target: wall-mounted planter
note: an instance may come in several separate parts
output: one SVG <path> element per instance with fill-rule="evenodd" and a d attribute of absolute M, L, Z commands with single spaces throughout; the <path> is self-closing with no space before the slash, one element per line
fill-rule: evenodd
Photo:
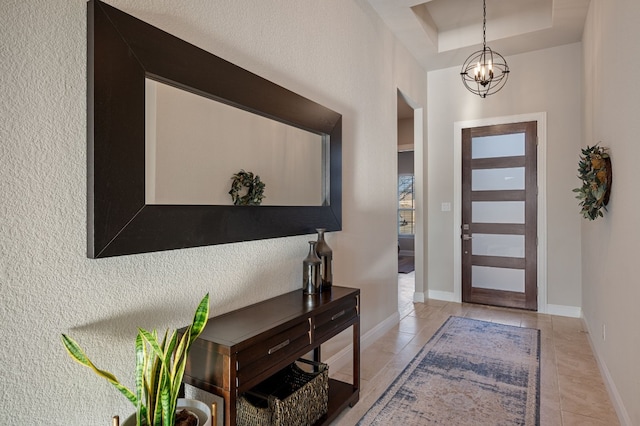
<path fill-rule="evenodd" d="M 597 145 L 583 149 L 578 164 L 578 176 L 582 182 L 582 186 L 572 191 L 577 193 L 576 198 L 580 201 L 581 213 L 585 219 L 594 220 L 599 217 L 603 217 L 603 210 L 607 211 L 606 207 L 609 202 L 612 185 L 612 169 L 611 160 L 606 148 L 603 148 Z"/>

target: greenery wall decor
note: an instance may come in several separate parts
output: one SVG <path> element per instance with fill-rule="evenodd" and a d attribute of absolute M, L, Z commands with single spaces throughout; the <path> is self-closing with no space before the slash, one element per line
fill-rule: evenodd
<path fill-rule="evenodd" d="M 612 178 L 611 161 L 606 148 L 599 147 L 596 143 L 596 145 L 581 150 L 582 154 L 580 157 L 578 165 L 578 176 L 582 181 L 582 186 L 572 190 L 577 193 L 576 198 L 580 201 L 581 213 L 585 219 L 593 220 L 599 217 L 603 217 L 602 209 L 606 210 L 609 199 L 612 183 Z"/>
<path fill-rule="evenodd" d="M 265 198 L 264 193 L 265 183 L 260 180 L 260 176 L 252 174 L 252 172 L 241 171 L 233 175 L 232 178 L 231 190 L 229 192 L 232 198 L 234 205 L 260 205 L 263 199 Z M 239 195 L 244 188 L 246 188 L 246 195 Z"/>

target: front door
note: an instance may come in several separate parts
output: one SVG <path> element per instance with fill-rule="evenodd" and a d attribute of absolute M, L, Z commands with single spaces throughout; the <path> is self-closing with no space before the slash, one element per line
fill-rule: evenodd
<path fill-rule="evenodd" d="M 462 129 L 462 297 L 464 302 L 537 310 L 537 177 L 536 166 L 537 124 L 535 121 Z"/>

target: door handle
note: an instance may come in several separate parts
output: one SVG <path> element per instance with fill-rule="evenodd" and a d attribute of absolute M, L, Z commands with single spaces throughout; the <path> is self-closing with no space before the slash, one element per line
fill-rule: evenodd
<path fill-rule="evenodd" d="M 462 234 L 461 237 L 463 241 L 467 241 L 473 239 L 473 237 L 471 235 L 467 234 Z"/>

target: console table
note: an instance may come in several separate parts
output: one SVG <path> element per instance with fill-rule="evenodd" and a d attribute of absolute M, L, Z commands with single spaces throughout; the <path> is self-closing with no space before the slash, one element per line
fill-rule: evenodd
<path fill-rule="evenodd" d="M 299 290 L 295 291 L 209 319 L 208 323 L 199 338 L 193 342 L 189 355 L 183 382 L 224 398 L 225 426 L 236 426 L 236 404 L 238 396 L 306 354 L 313 352 L 314 361 L 320 361 L 320 345 L 351 326 L 353 333 L 353 383 L 347 383 L 333 379 L 329 379 L 329 392 L 328 411 L 315 425 L 329 424 L 347 405 L 352 406 L 359 400 L 360 366 L 359 289 L 333 286 L 331 290 L 318 295 L 306 296 Z"/>

